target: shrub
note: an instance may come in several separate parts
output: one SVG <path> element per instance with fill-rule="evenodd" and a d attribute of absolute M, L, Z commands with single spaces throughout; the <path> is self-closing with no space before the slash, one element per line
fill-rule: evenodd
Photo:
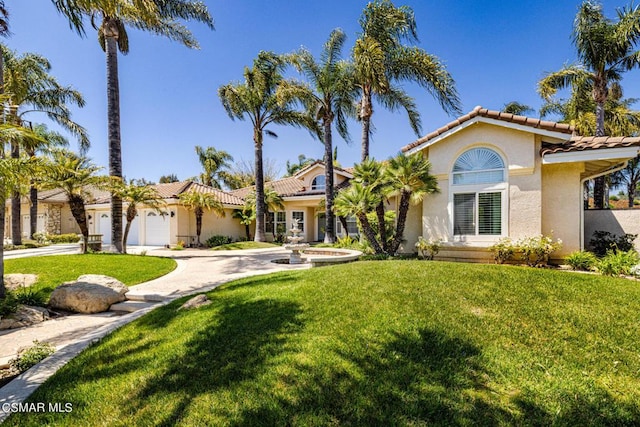
<path fill-rule="evenodd" d="M 602 257 L 606 255 L 608 251 L 619 251 L 626 252 L 634 248 L 633 243 L 637 236 L 632 234 L 616 235 L 607 231 L 598 230 L 594 232 L 589 244 L 593 250 L 593 251 L 598 257 Z"/>
<path fill-rule="evenodd" d="M 624 275 L 629 276 L 640 261 L 638 253 L 632 249 L 628 251 L 619 251 L 609 250 L 605 256 L 598 262 L 598 269 L 602 275 L 615 276 Z"/>
<path fill-rule="evenodd" d="M 227 244 L 234 242 L 232 238 L 228 236 L 219 235 L 215 235 L 206 240 L 206 246 L 210 248 Z"/>
<path fill-rule="evenodd" d="M 8 290 L 4 299 L 0 299 L 0 318 L 8 315 L 12 313 L 16 312 L 18 304 L 19 304 L 14 293 L 9 291 Z"/>
<path fill-rule="evenodd" d="M 566 257 L 565 261 L 573 270 L 590 271 L 594 269 L 598 261 L 597 257 L 591 252 L 585 251 L 575 251 Z"/>
<path fill-rule="evenodd" d="M 71 233 L 68 234 L 52 235 L 47 235 L 48 240 L 52 243 L 54 244 L 59 243 L 76 243 L 80 242 L 82 236 L 77 234 Z"/>
<path fill-rule="evenodd" d="M 437 240 L 425 239 L 420 235 L 415 245 L 420 255 L 424 259 L 429 260 L 433 260 L 435 256 L 439 253 L 442 245 L 442 240 Z"/>
<path fill-rule="evenodd" d="M 514 254 L 517 249 L 517 245 L 513 242 L 511 238 L 507 237 L 501 239 L 489 248 L 489 249 L 493 254 L 494 259 L 497 264 L 502 264 L 512 259 L 513 259 Z"/>
<path fill-rule="evenodd" d="M 32 342 L 34 345 L 26 349 L 19 352 L 15 359 L 11 359 L 9 363 L 11 367 L 21 373 L 24 372 L 49 356 L 55 352 L 55 348 L 49 343 L 43 343 L 36 340 Z"/>
<path fill-rule="evenodd" d="M 45 244 L 50 243 L 49 234 L 45 231 L 39 231 L 33 234 L 33 238 L 40 244 Z"/>
<path fill-rule="evenodd" d="M 333 246 L 333 247 L 337 248 L 354 249 L 358 249 L 360 245 L 359 241 L 357 238 L 349 236 L 346 236 L 342 237 L 338 237 L 336 241 Z"/>
<path fill-rule="evenodd" d="M 531 267 L 536 267 L 546 265 L 551 254 L 562 247 L 562 242 L 559 238 L 555 243 L 550 236 L 537 235 L 539 236 L 524 238 L 518 241 L 517 245 L 523 256 L 524 261 Z"/>
<path fill-rule="evenodd" d="M 614 195 L 610 195 L 609 198 L 609 200 L 613 201 L 617 201 L 621 199 L 618 196 Z"/>
<path fill-rule="evenodd" d="M 20 304 L 32 306 L 46 306 L 46 298 L 39 292 L 29 287 L 22 287 L 15 291 L 15 297 L 19 305 Z"/>

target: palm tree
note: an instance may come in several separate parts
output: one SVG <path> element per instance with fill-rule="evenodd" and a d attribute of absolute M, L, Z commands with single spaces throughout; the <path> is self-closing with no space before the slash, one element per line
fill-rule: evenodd
<path fill-rule="evenodd" d="M 308 94 L 308 88 L 292 81 L 286 81 L 281 74 L 285 64 L 282 57 L 271 52 L 260 52 L 254 63 L 252 68 L 244 67 L 244 83 L 230 83 L 219 88 L 218 94 L 225 109 L 231 119 L 243 120 L 248 119 L 252 122 L 255 160 L 256 210 L 256 228 L 254 240 L 260 242 L 265 241 L 265 219 L 263 157 L 263 142 L 264 134 L 273 137 L 278 137 L 275 133 L 267 128 L 270 124 L 288 125 L 307 128 L 313 131 L 318 131 L 314 118 L 302 112 L 295 110 L 295 106 Z"/>
<path fill-rule="evenodd" d="M 250 233 L 250 226 L 255 220 L 255 211 L 254 207 L 247 204 L 241 209 L 235 209 L 232 214 L 233 218 L 238 219 L 241 225 L 245 226 L 246 238 L 248 242 L 251 238 Z"/>
<path fill-rule="evenodd" d="M 213 193 L 200 192 L 193 190 L 180 194 L 179 198 L 181 203 L 188 209 L 194 212 L 196 220 L 197 245 L 201 246 L 200 238 L 202 227 L 202 219 L 205 209 L 209 211 L 213 210 L 218 217 L 224 217 L 225 213 L 222 204 Z"/>
<path fill-rule="evenodd" d="M 217 150 L 213 147 L 208 147 L 204 149 L 200 146 L 195 146 L 195 150 L 199 160 L 203 168 L 203 172 L 200 176 L 200 182 L 205 185 L 219 189 L 222 188 L 220 181 L 224 181 L 226 176 L 224 169 L 229 167 L 229 161 L 233 161 L 233 157 L 227 152 L 223 150 Z"/>
<path fill-rule="evenodd" d="M 81 150 L 86 150 L 89 145 L 88 137 L 85 129 L 70 119 L 69 104 L 84 107 L 84 100 L 81 94 L 72 88 L 61 86 L 54 77 L 49 74 L 51 66 L 47 59 L 37 54 L 29 53 L 19 55 L 1 45 L 4 67 L 4 86 L 5 94 L 8 98 L 8 110 L 5 117 L 7 121 L 16 125 L 23 125 L 28 115 L 34 113 L 44 113 L 52 120 L 79 138 Z M 15 244 L 21 244 L 21 200 L 19 194 L 14 193 L 12 200 L 12 237 Z M 20 144 L 24 145 L 27 151 L 34 152 L 36 147 L 32 144 L 39 142 L 32 140 L 15 140 L 11 147 L 11 156 L 17 159 L 20 155 Z"/>
<path fill-rule="evenodd" d="M 71 212 L 79 227 L 85 243 L 83 246 L 83 252 L 86 253 L 88 248 L 87 246 L 89 232 L 88 227 L 85 208 L 85 203 L 92 197 L 88 189 L 94 187 L 104 187 L 107 183 L 107 178 L 95 175 L 101 168 L 91 163 L 90 159 L 67 150 L 57 150 L 52 153 L 51 160 L 51 164 L 44 178 L 43 187 L 51 189 L 61 188 L 69 200 Z"/>
<path fill-rule="evenodd" d="M 117 55 L 119 51 L 126 55 L 129 50 L 129 41 L 126 27 L 131 27 L 164 36 L 181 43 L 190 48 L 198 48 L 198 43 L 185 26 L 180 23 L 178 19 L 200 21 L 213 29 L 213 21 L 205 4 L 200 1 L 184 0 L 140 1 L 120 0 L 52 0 L 57 9 L 69 19 L 70 26 L 77 31 L 80 36 L 85 36 L 84 18 L 89 17 L 93 26 L 97 29 L 99 44 L 105 52 L 107 61 L 107 106 L 109 153 L 109 176 L 122 178 L 118 68 Z M 122 252 L 122 199 L 113 193 L 111 200 L 112 236 L 116 251 Z"/>
<path fill-rule="evenodd" d="M 311 106 L 321 124 L 324 147 L 325 181 L 325 201 L 326 223 L 324 243 L 335 243 L 335 215 L 333 211 L 334 197 L 334 174 L 332 132 L 332 122 L 336 121 L 338 133 L 346 142 L 350 140 L 347 129 L 346 115 L 356 115 L 353 108 L 356 92 L 350 65 L 340 59 L 341 51 L 345 41 L 346 37 L 343 31 L 339 29 L 333 30 L 324 46 L 320 56 L 320 63 L 316 61 L 310 52 L 304 48 L 291 57 L 293 63 L 299 71 L 303 73 L 316 92 L 309 92 L 313 102 Z"/>
<path fill-rule="evenodd" d="M 421 126 L 420 117 L 413 99 L 393 82 L 416 82 L 434 96 L 446 113 L 460 113 L 460 103 L 453 79 L 438 58 L 415 46 L 405 46 L 403 42 L 418 42 L 417 31 L 413 10 L 407 6 L 396 7 L 390 0 L 375 0 L 366 6 L 360 19 L 362 32 L 353 49 L 355 80 L 361 91 L 361 99 L 359 104 L 358 117 L 362 124 L 362 161 L 369 157 L 369 139 L 374 96 L 385 107 L 394 111 L 402 107 L 407 112 L 411 127 L 419 135 Z"/>
<path fill-rule="evenodd" d="M 115 186 L 115 190 L 127 205 L 126 216 L 126 225 L 124 230 L 122 243 L 123 251 L 126 255 L 126 250 L 127 241 L 131 226 L 138 212 L 138 206 L 143 205 L 156 211 L 162 214 L 162 209 L 166 204 L 156 189 L 146 184 L 131 180 L 128 184 L 120 183 Z"/>
<path fill-rule="evenodd" d="M 511 101 L 503 106 L 502 112 L 517 115 L 525 115 L 534 113 L 536 111 L 528 105 L 520 103 L 516 101 Z"/>
<path fill-rule="evenodd" d="M 355 216 L 368 242 L 370 243 L 376 254 L 381 254 L 385 253 L 384 249 L 378 240 L 375 232 L 366 215 L 373 210 L 379 203 L 381 198 L 380 194 L 376 193 L 371 186 L 364 185 L 359 182 L 353 182 L 348 188 L 339 192 L 335 200 L 335 210 L 337 215 L 346 217 L 349 216 Z"/>
<path fill-rule="evenodd" d="M 398 208 L 396 228 L 394 238 L 390 248 L 389 254 L 392 255 L 396 253 L 403 239 L 406 219 L 410 204 L 416 204 L 422 201 L 427 194 L 435 193 L 439 192 L 436 176 L 431 175 L 431 164 L 421 154 L 407 156 L 403 155 L 399 155 L 389 160 L 388 166 L 385 170 L 385 175 L 393 194 L 400 199 Z"/>
<path fill-rule="evenodd" d="M 595 136 L 605 136 L 605 107 L 611 84 L 620 81 L 624 72 L 640 65 L 640 51 L 635 48 L 640 37 L 640 8 L 633 6 L 618 10 L 618 18 L 616 22 L 605 17 L 600 3 L 594 0 L 587 0 L 582 3 L 574 22 L 573 33 L 573 42 L 577 51 L 579 64 L 569 65 L 556 72 L 549 74 L 540 81 L 538 90 L 545 99 L 554 95 L 557 90 L 573 86 L 577 82 L 586 81 L 590 83 L 595 107 L 596 125 Z M 604 208 L 604 176 L 595 180 L 594 199 L 596 208 Z"/>
<path fill-rule="evenodd" d="M 379 195 L 379 201 L 375 208 L 378 225 L 378 232 L 380 239 L 380 243 L 384 251 L 388 253 L 390 242 L 387 236 L 387 230 L 385 218 L 385 209 L 384 204 L 387 199 L 386 195 L 390 192 L 385 181 L 382 164 L 374 159 L 369 158 L 354 167 L 354 181 L 370 188 L 372 192 Z"/>
<path fill-rule="evenodd" d="M 45 141 L 45 144 L 40 144 L 36 141 L 30 141 L 30 143 L 24 144 L 27 156 L 35 158 L 37 150 L 48 150 L 53 147 L 57 147 L 68 146 L 68 141 L 64 136 L 57 132 L 49 130 L 45 124 L 37 124 L 34 126 L 30 126 L 35 134 Z M 30 203 L 30 228 L 29 237 L 34 240 L 34 233 L 38 232 L 37 227 L 38 197 L 37 179 L 32 178 L 29 195 Z"/>

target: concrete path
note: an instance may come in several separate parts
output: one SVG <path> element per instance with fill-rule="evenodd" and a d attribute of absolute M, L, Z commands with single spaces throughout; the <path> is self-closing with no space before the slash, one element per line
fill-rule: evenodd
<path fill-rule="evenodd" d="M 3 260 L 28 257 L 51 255 L 78 254 L 80 253 L 80 248 L 78 243 L 71 243 L 69 244 L 57 244 L 36 248 L 12 250 L 3 252 Z M 154 250 L 162 249 L 164 247 L 156 246 L 132 246 L 127 248 L 127 252 L 130 254 L 139 254 L 144 251 L 148 253 Z"/>
<path fill-rule="evenodd" d="M 72 315 L 51 320 L 30 327 L 4 331 L 0 331 L 0 364 L 8 362 L 20 348 L 30 346 L 35 339 L 53 344 L 57 349 L 55 354 L 15 379 L 0 389 L 0 422 L 9 415 L 1 409 L 8 403 L 22 402 L 41 384 L 61 367 L 90 344 L 100 339 L 117 328 L 138 318 L 155 308 L 182 296 L 211 290 L 223 283 L 239 278 L 285 270 L 309 268 L 310 264 L 294 265 L 272 263 L 274 259 L 288 258 L 289 251 L 282 248 L 269 248 L 241 251 L 216 251 L 188 249 L 181 251 L 158 249 L 148 252 L 149 255 L 170 257 L 176 259 L 178 266 L 174 271 L 160 278 L 131 287 L 128 295 L 131 299 L 154 302 L 143 308 L 132 313 L 110 312 L 88 315 Z"/>

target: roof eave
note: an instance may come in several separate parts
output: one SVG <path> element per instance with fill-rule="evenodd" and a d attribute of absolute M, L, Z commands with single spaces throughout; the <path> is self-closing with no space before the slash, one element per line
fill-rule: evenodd
<path fill-rule="evenodd" d="M 542 164 L 556 164 L 565 163 L 584 162 L 600 160 L 621 160 L 630 159 L 636 157 L 640 151 L 640 147 L 636 146 L 632 146 L 628 147 L 608 148 L 601 148 L 588 150 L 561 152 L 544 154 L 542 160 Z"/>

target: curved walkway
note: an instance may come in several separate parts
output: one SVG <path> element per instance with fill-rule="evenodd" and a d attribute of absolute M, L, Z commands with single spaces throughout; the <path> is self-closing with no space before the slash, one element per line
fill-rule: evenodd
<path fill-rule="evenodd" d="M 42 383 L 87 346 L 99 340 L 116 329 L 140 317 L 155 308 L 183 296 L 208 291 L 226 282 L 240 278 L 286 270 L 310 268 L 310 264 L 297 265 L 279 264 L 273 263 L 273 259 L 286 258 L 290 252 L 278 247 L 274 248 L 233 251 L 215 251 L 186 249 L 182 251 L 173 251 L 162 249 L 154 250 L 151 255 L 171 257 L 177 261 L 177 268 L 163 277 L 131 287 L 128 296 L 132 299 L 151 302 L 143 309 L 127 314 L 109 312 L 90 315 L 73 315 L 50 320 L 33 326 L 0 332 L 0 363 L 5 363 L 16 354 L 18 349 L 30 346 L 35 339 L 52 343 L 57 349 L 56 353 L 0 389 L 0 422 L 9 415 L 3 409 L 7 404 L 22 402 Z"/>

